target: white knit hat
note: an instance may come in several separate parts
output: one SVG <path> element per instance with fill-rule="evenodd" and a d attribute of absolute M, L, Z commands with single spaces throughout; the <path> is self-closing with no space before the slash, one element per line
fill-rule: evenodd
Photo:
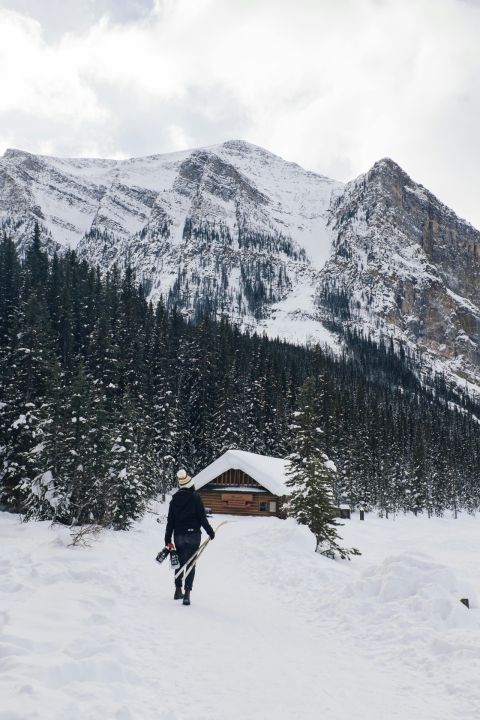
<path fill-rule="evenodd" d="M 188 488 L 192 486 L 193 482 L 192 477 L 190 477 L 184 469 L 182 469 L 177 472 L 177 476 L 178 484 L 180 488 Z"/>

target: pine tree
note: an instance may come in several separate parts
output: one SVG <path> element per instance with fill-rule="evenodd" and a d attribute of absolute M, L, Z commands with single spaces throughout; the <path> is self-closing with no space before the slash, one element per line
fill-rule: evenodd
<path fill-rule="evenodd" d="M 17 499 L 14 489 L 17 482 L 10 472 L 10 466 L 14 449 L 12 445 L 10 434 L 12 425 L 18 417 L 16 382 L 16 369 L 14 361 L 14 353 L 17 342 L 22 274 L 19 260 L 13 242 L 5 235 L 0 242 L 0 504 L 9 507 L 14 507 Z"/>
<path fill-rule="evenodd" d="M 289 466 L 287 485 L 292 491 L 287 504 L 287 512 L 301 524 L 307 525 L 315 537 L 315 551 L 333 559 L 337 554 L 343 559 L 360 554 L 356 548 L 344 548 L 338 543 L 341 539 L 337 531 L 336 511 L 332 504 L 332 475 L 337 470 L 322 448 L 322 439 L 323 431 L 318 425 L 319 414 L 318 409 L 322 396 L 321 383 L 313 378 L 308 378 L 302 387 L 300 394 L 300 409 L 294 413 L 295 417 L 292 427 L 294 451 L 288 456 Z"/>
<path fill-rule="evenodd" d="M 174 480 L 174 471 L 177 463 L 176 454 L 178 443 L 178 419 L 175 413 L 174 394 L 171 385 L 172 369 L 175 365 L 170 366 L 168 354 L 168 322 L 164 304 L 162 298 L 156 306 L 149 343 L 147 350 L 146 397 L 146 415 L 148 419 L 148 425 L 145 434 L 145 441 L 148 445 L 148 449 L 155 454 L 156 462 L 156 494 L 165 495 L 172 487 Z"/>
<path fill-rule="evenodd" d="M 212 448 L 214 456 L 218 457 L 229 449 L 245 449 L 248 445 L 243 422 L 244 409 L 241 386 L 243 385 L 244 378 L 235 358 L 230 367 L 225 369 L 225 373 L 217 389 L 217 402 L 213 417 L 215 432 L 212 438 Z"/>
<path fill-rule="evenodd" d="M 54 349 L 54 344 L 45 294 L 48 276 L 48 259 L 40 246 L 38 224 L 36 227 L 33 244 L 27 253 L 24 270 L 22 294 L 19 302 L 16 340 L 11 352 L 11 359 L 14 377 L 9 389 L 8 405 L 15 410 L 16 419 L 11 418 L 6 431 L 7 452 L 4 462 L 2 495 L 10 494 L 10 503 L 15 508 L 24 512 L 26 517 L 47 518 L 54 512 L 59 501 L 52 472 L 55 452 L 55 437 L 52 431 L 52 418 L 54 407 L 54 395 L 60 381 L 61 370 Z"/>
<path fill-rule="evenodd" d="M 151 458 L 140 451 L 139 432 L 139 425 L 130 398 L 125 396 L 122 403 L 121 414 L 111 432 L 109 439 L 110 446 L 109 465 L 102 486 L 101 496 L 105 507 L 105 516 L 112 528 L 123 530 L 128 529 L 133 521 L 141 516 L 145 510 L 146 504 L 154 495 L 155 483 L 150 462 Z"/>

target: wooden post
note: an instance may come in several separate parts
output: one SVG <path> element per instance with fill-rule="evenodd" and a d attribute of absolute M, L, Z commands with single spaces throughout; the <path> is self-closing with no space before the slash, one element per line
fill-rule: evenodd
<path fill-rule="evenodd" d="M 365 513 L 364 509 L 360 509 L 360 521 L 364 521 L 365 519 Z"/>
<path fill-rule="evenodd" d="M 468 609 L 469 607 L 469 599 L 467 598 L 461 598 L 460 600 Z"/>

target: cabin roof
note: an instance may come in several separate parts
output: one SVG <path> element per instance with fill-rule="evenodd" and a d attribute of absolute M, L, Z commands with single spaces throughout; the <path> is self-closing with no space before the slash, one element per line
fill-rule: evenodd
<path fill-rule="evenodd" d="M 288 462 L 284 459 L 261 455 L 239 450 L 229 450 L 193 477 L 195 488 L 200 489 L 223 473 L 230 469 L 237 469 L 244 472 L 273 494 L 279 496 L 288 495 L 291 491 L 285 484 L 287 477 L 286 473 Z"/>

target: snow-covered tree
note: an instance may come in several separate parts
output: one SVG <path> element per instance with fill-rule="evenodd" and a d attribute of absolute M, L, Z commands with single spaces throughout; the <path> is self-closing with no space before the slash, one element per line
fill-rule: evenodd
<path fill-rule="evenodd" d="M 324 450 L 322 438 L 324 433 L 319 424 L 319 405 L 321 401 L 321 381 L 309 377 L 300 391 L 300 409 L 294 413 L 294 422 L 292 426 L 294 451 L 288 456 L 289 466 L 287 485 L 292 489 L 287 506 L 287 512 L 301 524 L 307 525 L 315 537 L 316 551 L 333 559 L 337 554 L 343 559 L 360 554 L 356 548 L 345 548 L 340 545 L 341 539 L 337 531 L 338 523 L 336 519 L 337 513 L 333 505 L 332 491 L 333 475 L 337 469 Z"/>

